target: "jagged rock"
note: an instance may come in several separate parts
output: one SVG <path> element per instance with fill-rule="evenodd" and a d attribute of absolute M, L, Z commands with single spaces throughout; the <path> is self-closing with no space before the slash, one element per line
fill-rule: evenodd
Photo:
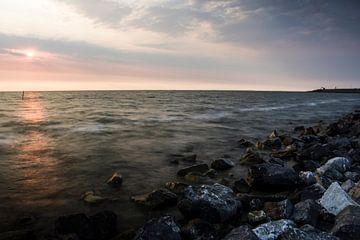
<path fill-rule="evenodd" d="M 211 168 L 215 169 L 216 170 L 227 170 L 233 168 L 235 165 L 230 159 L 226 158 L 222 158 L 214 160 L 211 164 Z"/>
<path fill-rule="evenodd" d="M 279 240 L 341 240 L 336 237 L 332 235 L 325 232 L 322 232 L 313 228 L 311 228 L 307 227 L 307 229 L 301 228 L 302 229 L 294 228 L 289 228 L 287 229 L 280 235 Z"/>
<path fill-rule="evenodd" d="M 275 240 L 284 232 L 288 229 L 290 228 L 294 228 L 296 223 L 292 222 L 294 221 L 281 219 L 281 220 L 274 221 L 266 223 L 263 224 L 254 229 L 253 230 L 253 231 L 257 237 L 261 240 Z"/>
<path fill-rule="evenodd" d="M 180 228 L 172 216 L 165 216 L 164 217 L 152 219 L 145 223 L 138 231 L 134 239 L 132 240 L 181 240 L 180 229 Z"/>
<path fill-rule="evenodd" d="M 158 189 L 149 193 L 132 197 L 131 199 L 138 204 L 154 209 L 162 207 L 172 206 L 176 205 L 177 201 L 177 195 L 174 193 L 166 189 Z"/>
<path fill-rule="evenodd" d="M 300 198 L 302 201 L 307 199 L 311 199 L 316 200 L 322 197 L 326 190 L 324 187 L 317 183 L 312 185 L 311 185 L 307 187 L 300 191 Z"/>
<path fill-rule="evenodd" d="M 273 139 L 279 137 L 279 135 L 277 131 L 275 129 L 269 136 L 269 138 Z"/>
<path fill-rule="evenodd" d="M 343 157 L 336 157 L 327 161 L 324 165 L 317 169 L 317 173 L 320 175 L 324 175 L 327 171 L 330 171 L 335 170 L 341 173 L 344 173 L 350 169 L 352 164 L 351 160 L 348 159 Z"/>
<path fill-rule="evenodd" d="M 87 203 L 94 204 L 98 204 L 103 202 L 107 200 L 106 198 L 96 195 L 95 194 L 93 191 L 88 191 L 83 194 L 81 198 Z"/>
<path fill-rule="evenodd" d="M 271 218 L 272 220 L 289 219 L 293 211 L 293 204 L 287 199 L 279 202 L 266 202 L 264 205 L 264 211 L 265 211 L 267 216 Z"/>
<path fill-rule="evenodd" d="M 182 194 L 189 185 L 184 183 L 178 182 L 169 182 L 165 184 L 165 187 L 172 192 L 176 194 Z"/>
<path fill-rule="evenodd" d="M 348 180 L 344 182 L 341 186 L 344 191 L 349 192 L 355 185 L 355 184 L 352 180 L 348 179 Z"/>
<path fill-rule="evenodd" d="M 262 210 L 258 210 L 260 211 L 250 211 L 248 214 L 248 220 L 250 224 L 258 224 L 263 223 L 267 220 L 267 216 L 265 212 Z"/>
<path fill-rule="evenodd" d="M 339 214 L 344 208 L 351 205 L 358 206 L 358 204 L 354 201 L 351 198 L 341 187 L 337 182 L 333 182 L 330 186 L 326 191 L 320 200 L 321 205 L 329 212 L 335 215 Z"/>
<path fill-rule="evenodd" d="M 256 147 L 260 150 L 266 150 L 281 149 L 282 145 L 282 141 L 277 137 L 278 138 L 268 139 L 263 142 L 257 142 Z"/>
<path fill-rule="evenodd" d="M 242 193 L 246 193 L 250 191 L 250 188 L 246 181 L 242 178 L 239 178 L 241 179 L 235 181 L 233 185 L 233 189 L 235 192 Z"/>
<path fill-rule="evenodd" d="M 247 165 L 254 164 L 263 163 L 264 161 L 260 154 L 259 153 L 254 151 L 250 149 L 248 149 L 246 153 L 241 157 L 240 162 L 243 165 Z"/>
<path fill-rule="evenodd" d="M 226 222 L 239 214 L 242 208 L 241 203 L 237 198 L 233 191 L 229 188 L 216 183 L 212 185 L 190 186 L 185 190 L 183 199 L 179 202 L 178 207 L 181 213 L 187 218 L 198 218 L 206 220 L 212 223 Z"/>
<path fill-rule="evenodd" d="M 194 173 L 198 173 L 202 174 L 206 173 L 209 169 L 208 165 L 204 163 L 202 164 L 198 164 L 187 167 L 180 169 L 177 173 L 178 176 L 182 176 L 183 177 L 187 174 L 192 172 Z"/>
<path fill-rule="evenodd" d="M 217 239 L 217 236 L 215 228 L 209 223 L 203 220 L 199 219 L 195 219 L 186 224 L 185 226 L 181 228 L 181 234 L 184 239 L 199 240 L 213 240 Z"/>
<path fill-rule="evenodd" d="M 254 233 L 247 225 L 243 225 L 234 229 L 223 238 L 223 240 L 259 240 L 259 239 Z"/>
<path fill-rule="evenodd" d="M 340 238 L 345 240 L 356 239 L 360 239 L 360 207 L 358 206 L 354 206 L 350 205 L 345 208 L 337 215 L 335 224 L 332 230 L 332 233 L 336 236 Z"/>
<path fill-rule="evenodd" d="M 250 167 L 248 176 L 249 184 L 252 188 L 256 189 L 273 190 L 273 191 L 280 190 L 292 190 L 297 188 L 300 180 L 298 174 L 292 169 L 276 164 L 265 163 L 263 164 L 258 164 Z"/>
<path fill-rule="evenodd" d="M 123 182 L 123 178 L 121 174 L 117 173 L 114 173 L 111 178 L 107 181 L 107 184 L 111 186 L 116 188 L 121 186 Z"/>
<path fill-rule="evenodd" d="M 254 198 L 256 199 L 252 199 L 249 203 L 249 207 L 251 211 L 252 210 L 253 211 L 262 209 L 264 204 L 263 201 L 257 198 Z"/>
<path fill-rule="evenodd" d="M 313 172 L 307 171 L 301 171 L 299 174 L 299 176 L 301 180 L 304 184 L 305 186 L 309 186 L 316 183 L 317 182 L 316 177 L 316 176 Z"/>
<path fill-rule="evenodd" d="M 247 148 L 254 147 L 254 143 L 253 143 L 249 141 L 244 139 L 240 139 L 238 142 L 239 146 L 245 148 Z"/>
<path fill-rule="evenodd" d="M 294 206 L 294 210 L 292 218 L 297 224 L 302 225 L 309 224 L 315 226 L 318 217 L 321 209 L 319 205 L 315 201 L 311 199 L 306 200 L 298 203 Z"/>

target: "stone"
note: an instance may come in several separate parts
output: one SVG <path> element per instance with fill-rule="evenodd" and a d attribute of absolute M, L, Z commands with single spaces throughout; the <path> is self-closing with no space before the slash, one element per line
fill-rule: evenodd
<path fill-rule="evenodd" d="M 243 148 L 247 148 L 254 147 L 254 143 L 253 143 L 249 141 L 244 139 L 240 139 L 238 142 L 239 146 Z"/>
<path fill-rule="evenodd" d="M 263 142 L 257 142 L 256 147 L 260 150 L 266 150 L 281 149 L 282 145 L 282 143 L 281 139 L 277 137 L 278 138 L 268 139 Z"/>
<path fill-rule="evenodd" d="M 350 191 L 349 193 L 356 202 L 360 204 L 360 182 L 358 182 Z"/>
<path fill-rule="evenodd" d="M 246 181 L 242 178 L 241 178 L 237 180 L 236 180 L 233 185 L 233 190 L 238 193 L 248 193 L 250 190 L 250 188 Z"/>
<path fill-rule="evenodd" d="M 235 165 L 230 159 L 226 158 L 222 158 L 214 160 L 211 164 L 211 168 L 215 169 L 216 170 L 227 170 L 233 168 Z"/>
<path fill-rule="evenodd" d="M 183 216 L 189 219 L 199 218 L 207 221 L 211 223 L 216 223 L 225 222 L 235 217 L 241 212 L 242 208 L 241 202 L 237 198 L 233 191 L 229 188 L 216 183 L 212 185 L 189 186 L 184 193 L 183 199 L 179 202 L 178 207 Z"/>
<path fill-rule="evenodd" d="M 327 171 L 335 170 L 341 173 L 344 173 L 350 169 L 352 164 L 351 160 L 348 159 L 343 157 L 336 157 L 327 161 L 324 165 L 317 169 L 317 173 L 320 175 L 324 175 Z"/>
<path fill-rule="evenodd" d="M 204 174 L 205 173 L 209 170 L 209 168 L 207 164 L 203 163 L 204 164 L 198 164 L 187 167 L 180 169 L 177 173 L 177 175 L 183 177 L 187 174 L 191 172 L 196 173 Z"/>
<path fill-rule="evenodd" d="M 155 209 L 164 207 L 173 206 L 177 204 L 177 195 L 174 193 L 166 189 L 161 188 L 153 191 L 149 193 L 132 197 L 131 199 L 136 203 L 147 207 L 151 209 Z"/>
<path fill-rule="evenodd" d="M 261 240 L 274 240 L 278 239 L 279 236 L 287 230 L 295 227 L 295 223 L 293 222 L 294 221 L 281 219 L 281 220 L 274 221 L 266 223 L 263 224 L 254 229 L 253 230 L 253 231 L 257 237 Z"/>
<path fill-rule="evenodd" d="M 263 201 L 257 198 L 254 199 L 253 199 L 249 202 L 249 206 L 250 210 L 254 211 L 256 210 L 260 210 L 262 209 L 264 205 Z"/>
<path fill-rule="evenodd" d="M 189 185 L 184 183 L 178 182 L 167 182 L 165 185 L 166 188 L 172 192 L 176 194 L 182 194 Z"/>
<path fill-rule="evenodd" d="M 193 220 L 192 220 L 183 227 L 181 229 L 181 233 L 182 237 L 186 239 L 197 240 L 213 240 L 217 239 L 217 236 L 215 228 L 209 223 L 203 220 L 199 219 L 195 219 Z"/>
<path fill-rule="evenodd" d="M 249 167 L 248 180 L 249 184 L 252 188 L 257 189 L 268 190 L 272 191 L 285 190 L 293 190 L 297 188 L 300 180 L 298 175 L 293 169 L 276 164 L 265 163 L 259 164 Z"/>
<path fill-rule="evenodd" d="M 150 220 L 143 225 L 138 231 L 134 239 L 132 240 L 181 240 L 181 237 L 180 232 L 181 232 L 180 228 L 173 217 L 169 216 L 163 216 L 165 217 L 155 218 Z"/>
<path fill-rule="evenodd" d="M 248 214 L 248 219 L 249 223 L 255 225 L 260 224 L 266 222 L 267 218 L 267 217 L 266 213 L 262 210 L 258 210 L 260 211 L 250 211 Z"/>
<path fill-rule="evenodd" d="M 275 202 L 285 200 L 288 198 L 289 194 L 288 192 L 283 192 L 273 193 L 265 193 L 259 192 L 257 193 L 238 193 L 237 196 L 244 204 L 248 204 L 254 199 L 258 199 L 262 201 L 263 202 Z"/>
<path fill-rule="evenodd" d="M 295 127 L 293 131 L 296 133 L 299 133 L 297 134 L 302 135 L 305 131 L 305 127 L 303 126 L 299 126 Z"/>
<path fill-rule="evenodd" d="M 344 182 L 341 186 L 344 191 L 349 192 L 355 185 L 355 184 L 352 180 L 348 179 L 348 180 Z"/>
<path fill-rule="evenodd" d="M 356 173 L 357 172 L 353 172 L 347 171 L 349 172 L 345 172 L 344 175 L 346 179 L 351 180 L 356 183 L 357 182 L 360 180 L 360 174 Z"/>
<path fill-rule="evenodd" d="M 109 239 L 117 234 L 117 216 L 114 212 L 110 211 L 103 211 L 94 215 L 89 218 L 91 222 L 94 229 L 96 229 L 97 235 L 98 235 L 98 239 Z"/>
<path fill-rule="evenodd" d="M 94 204 L 98 204 L 103 202 L 107 200 L 107 199 L 101 196 L 95 195 L 96 194 L 92 191 L 87 191 L 89 192 L 85 192 L 82 196 L 82 199 L 87 203 Z"/>
<path fill-rule="evenodd" d="M 307 200 L 295 204 L 293 213 L 292 218 L 297 224 L 302 225 L 309 224 L 315 226 L 321 209 L 319 205 L 315 201 L 311 199 L 307 199 Z"/>
<path fill-rule="evenodd" d="M 345 192 L 337 182 L 333 182 L 330 186 L 326 191 L 320 200 L 320 204 L 330 213 L 334 214 L 335 216 L 339 214 L 343 209 L 350 205 L 359 206 L 356 202 L 352 200 L 350 196 Z"/>
<path fill-rule="evenodd" d="M 309 171 L 314 172 L 318 168 L 321 166 L 318 162 L 311 160 L 307 160 L 296 164 L 296 165 L 293 166 L 294 170 L 298 172 L 303 171 Z"/>
<path fill-rule="evenodd" d="M 206 176 L 212 178 L 216 178 L 218 175 L 217 171 L 215 169 L 211 169 L 205 173 L 204 172 L 204 176 Z"/>
<path fill-rule="evenodd" d="M 316 135 L 314 128 L 310 127 L 309 127 L 305 129 L 304 135 Z"/>
<path fill-rule="evenodd" d="M 270 139 L 273 139 L 279 137 L 279 135 L 277 131 L 278 130 L 274 130 L 269 136 Z"/>
<path fill-rule="evenodd" d="M 254 151 L 250 149 L 248 149 L 246 153 L 241 157 L 240 162 L 243 165 L 249 165 L 254 164 L 263 163 L 264 161 L 260 154 L 259 153 Z"/>
<path fill-rule="evenodd" d="M 265 202 L 264 207 L 264 212 L 265 210 L 267 216 L 271 218 L 273 220 L 288 219 L 292 215 L 293 209 L 293 204 L 287 199 L 279 202 Z"/>
<path fill-rule="evenodd" d="M 34 232 L 30 230 L 14 230 L 16 231 L 1 232 L 0 235 L 0 240 L 34 240 L 38 239 L 36 236 L 35 232 Z"/>
<path fill-rule="evenodd" d="M 112 187 L 117 188 L 121 186 L 123 182 L 123 178 L 121 174 L 117 173 L 114 173 L 110 179 L 108 179 L 107 184 L 111 186 Z"/>
<path fill-rule="evenodd" d="M 288 228 L 280 235 L 278 239 L 281 240 L 340 240 L 340 239 L 325 232 L 322 232 L 316 229 L 310 230 L 294 228 Z"/>
<path fill-rule="evenodd" d="M 316 200 L 321 198 L 325 192 L 326 190 L 323 186 L 318 183 L 317 183 L 315 184 L 314 184 L 304 188 L 305 189 L 301 190 L 299 194 L 302 201 L 307 199 L 311 199 Z"/>
<path fill-rule="evenodd" d="M 305 186 L 309 186 L 316 183 L 317 181 L 315 173 L 308 171 L 301 171 L 299 174 L 299 176 L 301 180 L 304 184 Z"/>
<path fill-rule="evenodd" d="M 356 239 L 360 239 L 360 207 L 358 206 L 357 206 L 350 205 L 345 208 L 337 215 L 334 227 L 331 231 L 333 234 L 341 239 L 345 240 Z"/>
<path fill-rule="evenodd" d="M 224 240 L 259 240 L 259 239 L 250 228 L 249 226 L 245 225 L 235 228 L 222 239 Z"/>
<path fill-rule="evenodd" d="M 307 159 L 317 160 L 321 161 L 323 158 L 327 158 L 333 155 L 333 152 L 328 145 L 324 144 L 317 143 L 313 145 L 312 145 L 309 147 L 305 148 L 301 151 L 298 154 L 297 158 L 300 160 L 309 160 Z M 313 140 L 317 142 L 317 139 L 315 139 Z"/>

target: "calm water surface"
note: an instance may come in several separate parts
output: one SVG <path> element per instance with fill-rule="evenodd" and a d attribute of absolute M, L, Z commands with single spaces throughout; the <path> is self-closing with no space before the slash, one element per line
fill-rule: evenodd
<path fill-rule="evenodd" d="M 104 91 L 100 92 L 27 92 L 23 101 L 20 93 L 0 93 L 0 231 L 9 230 L 16 219 L 28 215 L 37 216 L 39 226 L 53 221 L 56 216 L 78 212 L 92 213 L 104 209 L 110 209 L 119 214 L 121 224 L 125 227 L 137 224 L 156 213 L 150 213 L 136 206 L 130 199 L 131 195 L 141 194 L 161 186 L 167 181 L 176 180 L 176 171 L 185 164 L 175 165 L 170 164 L 167 159 L 168 154 L 192 151 L 198 154 L 199 161 L 207 162 L 226 153 L 238 160 L 241 153 L 236 144 L 237 139 L 246 138 L 255 141 L 269 134 L 274 129 L 290 129 L 298 125 L 308 125 L 316 123 L 320 120 L 330 121 L 360 106 L 360 95 L 354 94 L 289 93 L 269 92 L 223 92 L 171 91 Z M 82 193 L 92 190 L 113 200 L 98 206 L 90 206 L 79 200 Z M 119 171 L 124 177 L 123 187 L 118 190 L 111 189 L 105 183 L 114 171 Z"/>

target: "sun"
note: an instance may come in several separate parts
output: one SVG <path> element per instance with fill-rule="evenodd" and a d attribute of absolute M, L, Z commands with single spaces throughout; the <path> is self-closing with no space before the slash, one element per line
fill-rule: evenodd
<path fill-rule="evenodd" d="M 28 51 L 27 50 L 26 55 L 28 58 L 33 58 L 34 56 L 34 52 L 32 51 Z"/>

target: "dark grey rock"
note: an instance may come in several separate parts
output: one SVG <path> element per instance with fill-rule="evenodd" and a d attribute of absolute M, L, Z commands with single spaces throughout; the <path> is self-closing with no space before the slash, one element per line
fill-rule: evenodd
<path fill-rule="evenodd" d="M 123 182 L 123 178 L 121 174 L 117 173 L 114 173 L 111 178 L 107 181 L 107 184 L 111 186 L 112 187 L 117 188 L 121 186 Z"/>
<path fill-rule="evenodd" d="M 337 215 L 335 224 L 332 230 L 333 235 L 345 240 L 356 239 L 360 239 L 360 207 L 356 206 L 350 206 L 352 205 L 348 206 L 344 209 Z"/>
<path fill-rule="evenodd" d="M 333 236 L 330 234 L 316 230 L 309 231 L 305 231 L 301 229 L 295 228 L 288 228 L 280 235 L 279 240 L 339 240 L 337 237 Z"/>
<path fill-rule="evenodd" d="M 352 180 L 348 179 L 348 180 L 344 182 L 341 186 L 342 187 L 344 191 L 349 192 L 354 186 L 355 188 L 355 184 Z"/>
<path fill-rule="evenodd" d="M 298 174 L 294 170 L 290 168 L 281 166 L 277 164 L 264 163 L 262 164 L 258 164 L 250 167 L 248 176 L 249 184 L 252 188 L 257 189 L 270 190 L 274 191 L 279 190 L 293 190 L 297 188 L 300 181 Z"/>
<path fill-rule="evenodd" d="M 134 195 L 131 199 L 138 204 L 148 207 L 152 209 L 161 208 L 159 207 L 175 206 L 177 202 L 177 195 L 174 193 L 166 189 L 160 188 L 162 189 L 158 189 L 146 194 L 135 196 Z"/>
<path fill-rule="evenodd" d="M 318 162 L 311 160 L 306 160 L 308 161 L 303 161 L 293 166 L 294 170 L 298 172 L 303 171 L 308 171 L 312 172 L 314 171 L 321 166 Z"/>
<path fill-rule="evenodd" d="M 315 202 L 315 201 L 311 199 L 306 200 L 298 203 L 294 206 L 294 210 L 292 218 L 297 224 L 302 225 L 309 224 L 315 226 L 321 209 L 320 205 Z"/>
<path fill-rule="evenodd" d="M 356 172 L 351 172 L 349 171 L 344 173 L 345 178 L 351 180 L 356 183 L 357 182 L 360 180 L 360 174 Z"/>
<path fill-rule="evenodd" d="M 254 199 L 253 199 L 249 202 L 249 206 L 250 210 L 254 211 L 256 210 L 260 210 L 262 209 L 264 205 L 263 201 L 257 198 Z"/>
<path fill-rule="evenodd" d="M 243 225 L 234 229 L 223 238 L 223 240 L 259 240 L 259 239 L 254 233 L 247 225 Z"/>
<path fill-rule="evenodd" d="M 180 229 L 180 228 L 173 217 L 169 216 L 165 216 L 160 218 L 152 219 L 145 223 L 138 231 L 134 239 L 135 240 L 181 240 Z"/>
<path fill-rule="evenodd" d="M 215 228 L 209 223 L 203 220 L 199 219 L 195 219 L 186 224 L 185 226 L 181 228 L 181 234 L 183 238 L 183 239 L 200 240 L 213 240 L 217 239 L 217 234 Z"/>
<path fill-rule="evenodd" d="M 35 232 L 30 230 L 19 230 L 15 231 L 11 231 L 5 232 L 0 233 L 0 240 L 34 240 L 38 239 L 36 236 Z"/>
<path fill-rule="evenodd" d="M 317 183 L 316 183 L 301 190 L 300 195 L 300 199 L 302 200 L 311 199 L 316 200 L 321 198 L 325 192 L 326 190 L 324 187 Z"/>
<path fill-rule="evenodd" d="M 167 182 L 165 185 L 166 188 L 172 192 L 176 194 L 182 194 L 189 185 L 181 182 Z"/>
<path fill-rule="evenodd" d="M 246 193 L 250 191 L 250 188 L 246 181 L 242 178 L 241 178 L 237 180 L 236 180 L 233 185 L 233 189 L 235 192 L 242 193 Z"/>
<path fill-rule="evenodd" d="M 260 211 L 250 211 L 248 214 L 248 219 L 249 223 L 255 225 L 260 224 L 266 222 L 267 218 L 267 217 L 266 213 L 262 210 L 258 210 Z"/>
<path fill-rule="evenodd" d="M 198 218 L 203 219 L 209 222 L 214 223 L 225 222 L 233 218 L 239 214 L 242 209 L 241 203 L 234 193 L 231 189 L 222 185 L 216 183 L 212 185 L 189 186 L 185 191 L 183 199 L 179 202 L 178 207 L 181 213 L 187 218 L 191 219 Z"/>
<path fill-rule="evenodd" d="M 360 182 L 358 182 L 350 191 L 349 193 L 353 199 L 354 200 L 358 203 L 360 204 Z"/>
<path fill-rule="evenodd" d="M 278 239 L 279 236 L 288 229 L 290 228 L 294 228 L 296 223 L 292 222 L 294 221 L 281 219 L 281 220 L 274 221 L 266 223 L 263 224 L 254 229 L 253 230 L 253 231 L 257 237 L 261 240 L 274 240 Z"/>
<path fill-rule="evenodd" d="M 230 159 L 226 158 L 222 158 L 214 160 L 211 164 L 211 168 L 215 169 L 216 170 L 227 170 L 233 168 L 235 165 Z"/>
<path fill-rule="evenodd" d="M 287 199 L 279 202 L 266 202 L 264 205 L 264 212 L 265 210 L 267 216 L 269 217 L 273 220 L 288 219 L 292 215 L 293 209 L 293 204 L 290 202 L 291 201 Z"/>
<path fill-rule="evenodd" d="M 313 172 L 307 171 L 301 171 L 299 174 L 300 180 L 301 178 L 302 184 L 303 182 L 305 186 L 309 186 L 316 183 L 317 182 L 316 177 L 316 176 Z"/>
<path fill-rule="evenodd" d="M 335 170 L 341 173 L 344 173 L 350 169 L 352 164 L 351 160 L 343 157 L 336 157 L 327 161 L 324 165 L 317 169 L 317 173 L 321 175 L 323 175 L 328 171 Z"/>
<path fill-rule="evenodd" d="M 254 147 L 254 143 L 253 143 L 249 141 L 244 139 L 240 139 L 238 142 L 239 146 L 243 148 L 247 148 Z"/>
<path fill-rule="evenodd" d="M 250 165 L 254 164 L 263 163 L 264 161 L 264 160 L 258 152 L 251 150 L 253 149 L 248 149 L 246 153 L 241 157 L 240 162 L 243 165 Z"/>
<path fill-rule="evenodd" d="M 187 167 L 180 169 L 177 173 L 178 176 L 182 176 L 183 177 L 189 173 L 193 172 L 194 173 L 198 173 L 202 174 L 206 173 L 209 169 L 208 165 L 204 163 L 202 164 L 198 164 Z"/>

